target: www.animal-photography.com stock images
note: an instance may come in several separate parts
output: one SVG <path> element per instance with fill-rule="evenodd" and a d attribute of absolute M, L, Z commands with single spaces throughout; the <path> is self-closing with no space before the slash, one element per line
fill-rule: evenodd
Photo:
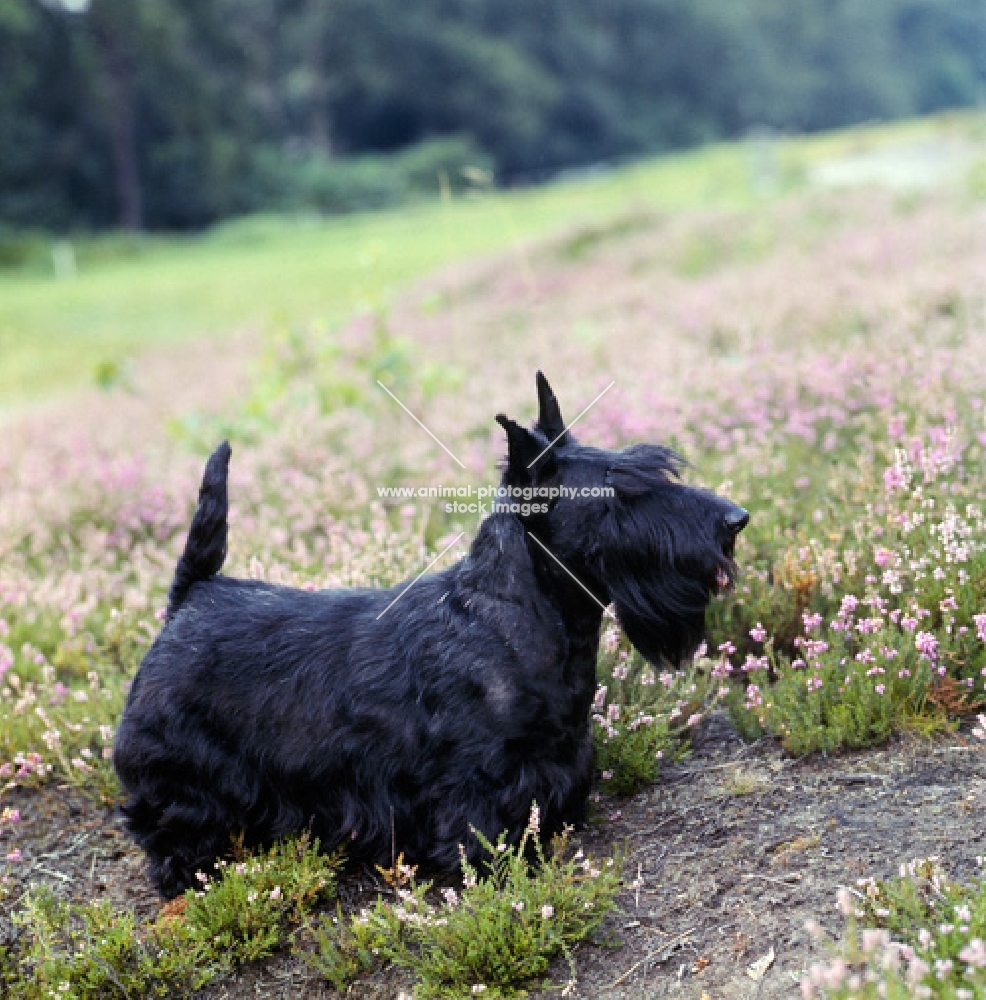
<path fill-rule="evenodd" d="M 461 1000 L 986 1000 L 986 4 L 981 0 L 527 0 L 0 0 L 0 997 L 12 1000 Z"/>

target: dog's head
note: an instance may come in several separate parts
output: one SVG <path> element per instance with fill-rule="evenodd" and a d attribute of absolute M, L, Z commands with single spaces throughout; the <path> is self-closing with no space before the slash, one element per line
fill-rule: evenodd
<path fill-rule="evenodd" d="M 681 458 L 669 449 L 654 445 L 635 445 L 618 452 L 579 444 L 564 422 L 557 399 L 540 371 L 538 375 L 539 417 L 530 431 L 502 415 L 496 417 L 507 433 L 508 451 L 501 484 L 512 494 L 502 499 L 527 528 L 531 554 L 556 576 L 564 572 L 598 604 L 615 604 L 618 618 L 631 643 L 650 661 L 678 661 L 691 654 L 702 639 L 705 610 L 712 596 L 730 586 L 735 573 L 734 544 L 750 517 L 743 508 L 705 489 L 686 486 L 680 481 Z"/>

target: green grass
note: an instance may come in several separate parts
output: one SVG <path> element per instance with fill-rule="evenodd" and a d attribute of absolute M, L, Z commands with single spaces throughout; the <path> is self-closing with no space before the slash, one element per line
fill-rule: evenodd
<path fill-rule="evenodd" d="M 666 212 L 705 208 L 741 207 L 804 185 L 812 165 L 861 150 L 967 132 L 979 123 L 976 115 L 953 115 L 890 126 L 847 130 L 809 139 L 721 144 L 532 189 L 486 192 L 389 211 L 330 218 L 257 217 L 228 223 L 194 239 L 151 237 L 137 241 L 91 237 L 77 241 L 78 275 L 61 279 L 41 270 L 0 272 L 0 409 L 95 381 L 100 365 L 105 371 L 144 349 L 254 327 L 260 330 L 311 323 L 336 324 L 357 311 L 385 306 L 398 290 L 442 265 L 488 253 L 518 251 L 530 240 L 640 211 Z"/>

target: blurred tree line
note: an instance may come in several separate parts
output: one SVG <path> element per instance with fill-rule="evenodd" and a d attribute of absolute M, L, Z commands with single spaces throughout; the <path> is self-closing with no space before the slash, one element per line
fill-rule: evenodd
<path fill-rule="evenodd" d="M 245 211 L 310 207 L 329 211 L 391 203 L 468 163 L 490 166 L 502 180 L 535 179 L 564 167 L 687 145 L 760 126 L 799 131 L 977 103 L 986 83 L 986 0 L 311 0 L 0 0 L 0 221 L 16 226 L 190 228 Z"/>

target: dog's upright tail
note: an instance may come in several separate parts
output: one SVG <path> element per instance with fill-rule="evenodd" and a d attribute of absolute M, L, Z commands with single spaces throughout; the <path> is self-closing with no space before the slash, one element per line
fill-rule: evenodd
<path fill-rule="evenodd" d="M 207 579 L 219 572 L 226 556 L 228 503 L 227 482 L 231 447 L 225 440 L 209 458 L 205 468 L 199 494 L 198 506 L 193 517 L 185 548 L 178 562 L 174 579 L 170 588 L 165 620 L 171 620 L 183 604 L 192 585 L 198 581 Z"/>

